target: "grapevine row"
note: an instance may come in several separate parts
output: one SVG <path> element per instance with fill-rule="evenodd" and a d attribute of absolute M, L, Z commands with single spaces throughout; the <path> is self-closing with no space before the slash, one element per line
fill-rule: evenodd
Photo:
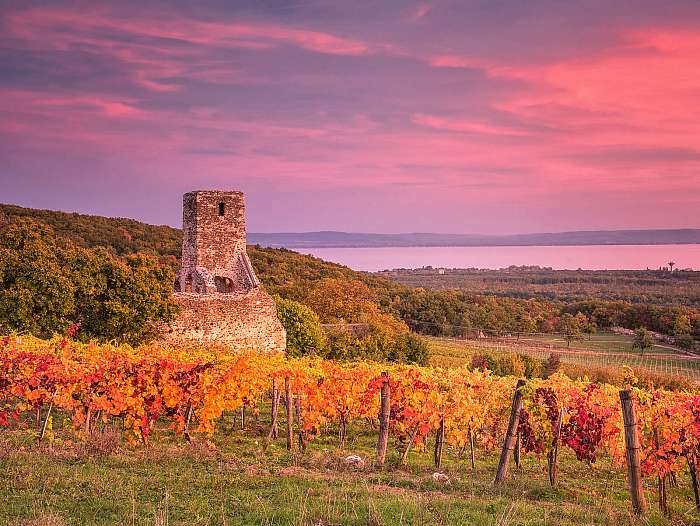
<path fill-rule="evenodd" d="M 411 446 L 424 444 L 430 433 L 436 431 L 445 443 L 463 450 L 469 445 L 491 450 L 500 446 L 508 424 L 515 377 L 496 377 L 486 371 L 463 368 L 443 369 L 366 362 L 340 363 L 309 358 L 288 359 L 283 356 L 252 353 L 231 354 L 201 349 L 173 349 L 154 345 L 138 348 L 76 343 L 62 337 L 48 341 L 27 337 L 7 336 L 0 340 L 0 427 L 17 425 L 35 414 L 44 434 L 52 410 L 64 413 L 79 436 L 86 436 L 97 421 L 123 418 L 125 436 L 134 444 L 148 441 L 155 421 L 166 421 L 180 434 L 198 432 L 212 435 L 222 415 L 245 406 L 258 412 L 261 398 L 269 394 L 272 385 L 289 385 L 301 415 L 304 440 L 312 440 L 333 424 L 339 425 L 343 439 L 345 427 L 360 419 L 377 419 L 380 389 L 388 381 L 391 391 L 389 430 L 406 453 Z M 560 444 L 571 449 L 580 462 L 594 462 L 602 455 L 609 455 L 618 466 L 624 464 L 625 448 L 618 387 L 579 381 L 556 374 L 547 379 L 532 379 L 522 389 L 522 402 L 517 427 L 521 452 L 551 458 Z M 700 448 L 700 394 L 633 387 L 641 436 L 641 474 L 662 478 L 698 463 Z"/>

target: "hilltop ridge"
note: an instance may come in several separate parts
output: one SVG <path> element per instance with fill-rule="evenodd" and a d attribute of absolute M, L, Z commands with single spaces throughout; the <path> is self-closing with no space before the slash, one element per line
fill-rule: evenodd
<path fill-rule="evenodd" d="M 419 233 L 391 234 L 361 233 L 353 233 L 334 231 L 303 232 L 297 233 L 250 233 L 249 238 L 252 243 L 273 247 L 302 248 L 308 247 L 321 248 L 436 246 L 558 246 L 585 245 L 643 245 L 666 244 L 700 244 L 700 229 L 653 229 L 651 230 L 608 230 L 502 235 Z"/>
<path fill-rule="evenodd" d="M 309 232 L 248 233 L 248 244 L 274 248 L 307 248 L 397 247 L 416 246 L 541 246 L 606 245 L 700 244 L 700 229 L 606 230 L 500 235 L 422 233 L 403 233 L 393 234 L 359 233 L 326 230 Z M 34 209 L 8 204 L 0 204 L 0 217 L 29 217 L 51 226 L 61 235 L 68 237 L 79 245 L 92 246 L 105 244 L 104 234 L 108 235 L 108 242 L 120 255 L 139 251 L 154 252 L 162 256 L 178 256 L 181 244 L 181 229 L 165 225 L 150 225 L 133 219 L 117 217 L 113 218 L 101 216 L 49 210 Z"/>

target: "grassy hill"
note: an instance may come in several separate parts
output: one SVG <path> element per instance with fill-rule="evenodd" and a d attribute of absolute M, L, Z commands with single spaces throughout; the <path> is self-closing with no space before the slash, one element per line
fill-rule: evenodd
<path fill-rule="evenodd" d="M 79 246 L 88 247 L 104 246 L 112 248 L 118 255 L 145 253 L 159 256 L 163 261 L 176 267 L 180 258 L 182 237 L 181 230 L 164 225 L 156 226 L 125 218 L 114 218 L 57 211 L 34 209 L 0 203 L 0 225 L 21 218 L 28 218 L 51 226 L 58 236 L 69 240 Z M 250 244 L 248 252 L 259 278 L 272 293 L 282 293 L 316 280 L 328 277 L 360 280 L 374 288 L 395 287 L 389 280 L 353 270 L 344 266 L 324 261 L 318 258 L 279 248 L 265 248 Z"/>

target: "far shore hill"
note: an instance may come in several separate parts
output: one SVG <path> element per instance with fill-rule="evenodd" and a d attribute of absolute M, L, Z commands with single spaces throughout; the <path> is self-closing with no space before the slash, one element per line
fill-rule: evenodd
<path fill-rule="evenodd" d="M 307 248 L 439 247 L 541 246 L 638 245 L 700 244 L 700 228 L 679 229 L 613 230 L 580 231 L 502 235 L 420 233 L 386 234 L 331 231 L 265 233 L 248 232 L 247 243 L 276 248 L 300 249 Z M 70 230 L 71 237 L 85 243 L 88 238 L 91 242 L 86 244 L 91 247 L 99 236 L 99 226 L 106 228 L 121 228 L 121 235 L 129 238 L 121 241 L 137 245 L 144 239 L 159 239 L 165 253 L 179 253 L 180 243 L 180 228 L 166 225 L 154 226 L 132 219 L 120 217 L 116 218 L 60 211 L 36 209 L 0 203 L 0 228 L 8 219 L 24 217 L 48 224 L 60 231 Z"/>
<path fill-rule="evenodd" d="M 475 247 L 498 246 L 570 246 L 593 245 L 655 245 L 678 244 L 700 244 L 700 229 L 650 229 L 648 230 L 609 230 L 503 235 L 417 233 L 395 234 L 353 233 L 334 231 L 303 232 L 297 233 L 248 233 L 248 243 L 271 247 L 298 248 L 351 248 L 396 247 Z"/>

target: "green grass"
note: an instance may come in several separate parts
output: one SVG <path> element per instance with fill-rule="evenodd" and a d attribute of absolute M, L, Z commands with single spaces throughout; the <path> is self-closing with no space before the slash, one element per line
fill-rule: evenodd
<path fill-rule="evenodd" d="M 638 352 L 632 350 L 633 336 L 611 333 L 596 333 L 598 334 L 586 335 L 583 339 L 571 341 L 570 349 L 587 351 L 602 352 L 623 353 Z M 565 340 L 561 335 L 551 334 L 541 334 L 539 335 L 525 336 L 516 341 L 526 344 L 550 346 L 567 348 L 567 344 Z M 665 345 L 654 345 L 652 348 L 645 352 L 649 354 L 666 354 L 673 355 L 679 352 Z"/>
<path fill-rule="evenodd" d="M 431 451 L 412 453 L 407 467 L 398 466 L 399 449 L 392 441 L 386 467 L 380 470 L 371 467 L 376 433 L 369 427 L 353 425 L 345 452 L 336 451 L 333 431 L 311 442 L 305 454 L 289 453 L 280 438 L 264 454 L 261 449 L 266 426 L 252 422 L 248 429 L 231 431 L 230 414 L 227 425 L 214 436 L 209 447 L 201 436 L 190 446 L 166 429 L 157 429 L 149 446 L 132 447 L 118 442 L 118 433 L 100 434 L 86 445 L 64 441 L 38 447 L 25 431 L 4 431 L 0 438 L 0 523 L 34 525 L 217 525 L 258 524 L 269 525 L 518 524 L 576 525 L 581 524 L 668 524 L 654 508 L 653 495 L 647 491 L 650 511 L 644 520 L 631 516 L 624 473 L 605 458 L 590 466 L 576 461 L 566 450 L 562 455 L 558 488 L 548 486 L 545 461 L 525 456 L 519 471 L 512 466 L 509 480 L 498 489 L 491 485 L 498 459 L 495 454 L 478 451 L 475 470 L 451 448 L 446 449 L 442 471 L 452 477 L 449 484 L 434 483 Z M 690 524 L 700 519 L 694 511 L 688 481 L 679 477 L 680 486 L 669 491 L 676 524 Z M 367 467 L 356 471 L 342 463 L 343 456 L 352 453 L 367 459 Z M 62 430 L 61 437 L 69 437 L 69 431 Z"/>
<path fill-rule="evenodd" d="M 572 342 L 571 347 L 567 348 L 565 341 L 556 335 L 539 335 L 520 338 L 473 340 L 459 340 L 443 338 L 427 338 L 430 351 L 430 364 L 434 366 L 449 367 L 456 367 L 469 364 L 473 355 L 480 352 L 517 352 L 530 355 L 541 360 L 546 360 L 550 353 L 557 350 L 572 351 L 560 354 L 561 362 L 581 367 L 620 369 L 623 365 L 627 365 L 640 372 L 667 377 L 680 377 L 692 382 L 700 382 L 700 360 L 690 358 L 670 349 L 658 346 L 643 353 L 631 350 L 631 336 L 602 333 L 593 335 L 582 340 Z"/>

